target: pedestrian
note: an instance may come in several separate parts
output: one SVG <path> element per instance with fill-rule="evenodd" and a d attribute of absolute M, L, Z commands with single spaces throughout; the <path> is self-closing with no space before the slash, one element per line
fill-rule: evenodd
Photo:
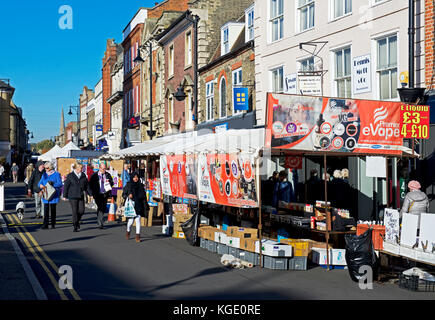
<path fill-rule="evenodd" d="M 54 165 L 50 162 L 45 162 L 45 172 L 42 177 L 39 183 L 41 189 L 41 193 L 45 192 L 47 183 L 48 184 L 55 188 L 55 192 L 51 199 L 43 199 L 44 209 L 44 217 L 42 229 L 48 229 L 49 219 L 50 214 L 51 216 L 51 228 L 54 229 L 56 222 L 56 208 L 59 201 L 62 186 L 62 182 L 60 173 L 54 170 Z"/>
<path fill-rule="evenodd" d="M 279 174 L 279 179 L 277 183 L 275 184 L 273 198 L 273 204 L 272 202 L 273 207 L 278 208 L 279 206 L 279 202 L 282 201 L 288 203 L 292 202 L 294 198 L 294 193 L 292 185 L 288 180 L 286 171 L 282 170 Z"/>
<path fill-rule="evenodd" d="M 100 229 L 104 229 L 104 214 L 106 210 L 108 198 L 111 196 L 111 191 L 113 184 L 113 180 L 110 174 L 106 170 L 106 165 L 100 162 L 99 171 L 94 173 L 91 178 L 89 183 L 89 187 L 91 192 L 91 196 L 94 198 L 97 205 L 97 223 Z"/>
<path fill-rule="evenodd" d="M 136 242 L 140 242 L 140 227 L 141 217 L 145 217 L 147 213 L 150 209 L 147 201 L 144 184 L 141 182 L 139 174 L 136 172 L 132 174 L 131 179 L 127 184 L 123 190 L 123 198 L 126 199 L 128 198 L 134 201 L 134 206 L 136 213 L 136 217 L 128 219 L 126 237 L 128 240 L 130 237 L 131 227 L 136 220 Z"/>
<path fill-rule="evenodd" d="M 41 190 L 39 183 L 45 171 L 45 167 L 43 162 L 41 161 L 36 163 L 36 169 L 33 171 L 28 183 L 28 196 L 31 197 L 32 193 L 35 199 L 35 207 L 36 213 L 35 217 L 32 218 L 34 219 L 38 219 L 43 217 L 44 215 L 44 205 L 42 201 L 42 198 L 40 194 Z"/>
<path fill-rule="evenodd" d="M 125 187 L 130 180 L 130 171 L 129 164 L 124 164 L 124 169 L 122 173 L 122 185 Z"/>
<path fill-rule="evenodd" d="M 5 180 L 5 169 L 3 165 L 4 164 L 0 164 L 0 182 L 6 181 Z"/>
<path fill-rule="evenodd" d="M 32 163 L 28 164 L 28 165 L 25 170 L 25 179 L 24 181 L 26 185 L 26 189 L 28 186 L 28 184 L 31 176 L 34 170 L 34 166 L 33 163 Z"/>
<path fill-rule="evenodd" d="M 11 170 L 13 181 L 13 183 L 17 183 L 18 182 L 18 178 L 19 166 L 15 163 L 14 162 L 12 168 L 11 166 Z"/>
<path fill-rule="evenodd" d="M 343 168 L 341 171 L 343 181 L 349 184 L 349 170 L 347 168 Z"/>
<path fill-rule="evenodd" d="M 143 183 L 145 180 L 145 164 L 143 163 L 141 163 L 139 169 L 139 177 L 142 181 Z"/>
<path fill-rule="evenodd" d="M 87 178 L 83 170 L 83 164 L 77 163 L 73 165 L 73 171 L 67 175 L 64 185 L 63 197 L 69 201 L 71 205 L 72 210 L 73 232 L 78 232 L 80 229 L 80 223 L 81 219 L 84 214 L 85 210 L 85 194 L 88 195 L 90 194 L 89 185 Z"/>
<path fill-rule="evenodd" d="M 274 182 L 275 184 L 278 180 L 279 173 L 278 171 L 274 171 L 271 177 L 270 176 L 268 180 Z"/>
<path fill-rule="evenodd" d="M 429 213 L 429 201 L 427 196 L 424 192 L 420 191 L 421 187 L 420 182 L 413 180 L 408 183 L 408 187 L 410 191 L 406 194 L 400 214 L 400 218 L 402 218 L 404 213 L 408 213 L 415 214 L 419 216 L 419 220 L 418 225 L 420 224 L 420 213 Z"/>

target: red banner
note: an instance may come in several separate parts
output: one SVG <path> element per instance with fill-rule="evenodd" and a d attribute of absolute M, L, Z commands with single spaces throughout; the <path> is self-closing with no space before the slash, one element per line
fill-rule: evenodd
<path fill-rule="evenodd" d="M 413 105 L 406 105 L 402 104 L 400 108 L 401 116 L 401 123 L 400 127 L 403 138 L 429 139 L 430 114 L 430 110 L 429 106 Z"/>
<path fill-rule="evenodd" d="M 249 155 L 223 154 L 209 154 L 207 155 L 200 155 L 198 161 L 199 169 L 199 196 L 201 201 L 209 202 L 227 206 L 244 207 L 258 207 L 258 204 L 253 166 L 253 157 Z"/>
<path fill-rule="evenodd" d="M 302 157 L 293 157 L 289 156 L 285 158 L 285 168 L 294 169 L 302 169 Z"/>
<path fill-rule="evenodd" d="M 161 172 L 161 177 L 162 193 L 169 196 L 184 198 L 197 199 L 197 167 L 195 155 L 172 155 L 170 156 L 161 156 L 161 164 L 160 168 Z"/>
<path fill-rule="evenodd" d="M 268 93 L 266 147 L 290 149 L 306 151 L 351 152 L 357 153 L 388 154 L 400 154 L 403 143 L 403 137 L 401 133 L 401 119 L 400 102 L 392 102 L 349 99 L 340 99 Z"/>

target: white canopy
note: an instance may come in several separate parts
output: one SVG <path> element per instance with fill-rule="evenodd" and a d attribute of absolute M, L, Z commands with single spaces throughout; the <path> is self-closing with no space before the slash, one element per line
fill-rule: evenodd
<path fill-rule="evenodd" d="M 38 160 L 43 161 L 52 161 L 56 159 L 57 157 L 61 156 L 62 152 L 62 148 L 61 148 L 57 145 L 54 146 L 54 147 L 47 152 L 43 154 L 38 157 Z"/>
<path fill-rule="evenodd" d="M 61 149 L 61 155 L 57 156 L 60 157 L 69 157 L 70 155 L 70 150 L 80 150 L 80 148 L 79 148 L 71 141 Z"/>

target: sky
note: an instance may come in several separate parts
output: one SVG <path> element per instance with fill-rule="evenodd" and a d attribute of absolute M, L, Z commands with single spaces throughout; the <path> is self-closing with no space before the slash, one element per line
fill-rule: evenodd
<path fill-rule="evenodd" d="M 113 37 L 117 43 L 122 43 L 122 32 L 140 7 L 153 7 L 156 2 L 162 2 L 162 0 L 86 0 L 38 0 L 2 1 L 0 8 L 0 28 L 2 36 L 0 42 L 0 79 L 10 79 L 10 83 L 15 89 L 13 100 L 15 104 L 23 109 L 23 115 L 26 120 L 29 131 L 33 133 L 34 139 L 29 139 L 31 143 L 51 138 L 59 134 L 61 107 L 64 107 L 65 123 L 77 120 L 75 110 L 73 116 L 68 116 L 69 106 L 79 105 L 79 96 L 85 85 L 93 89 L 101 77 L 102 60 L 106 46 L 106 40 Z M 58 13 L 62 5 L 69 5 L 72 10 L 72 30 L 62 30 L 59 26 L 59 20 L 63 20 L 64 12 Z"/>

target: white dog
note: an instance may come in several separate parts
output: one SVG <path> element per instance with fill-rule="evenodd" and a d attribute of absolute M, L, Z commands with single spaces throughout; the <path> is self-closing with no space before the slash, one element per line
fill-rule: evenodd
<path fill-rule="evenodd" d="M 25 207 L 26 207 L 24 202 L 19 202 L 16 207 L 16 212 L 19 219 L 22 220 L 24 217 Z"/>

